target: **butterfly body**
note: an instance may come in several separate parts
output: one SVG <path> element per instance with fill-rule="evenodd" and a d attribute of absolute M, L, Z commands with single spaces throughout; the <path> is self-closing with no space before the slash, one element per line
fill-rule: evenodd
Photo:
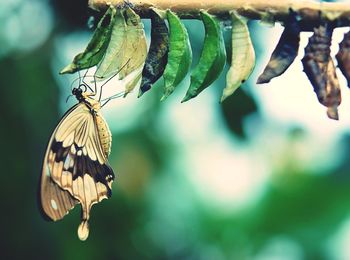
<path fill-rule="evenodd" d="M 114 173 L 108 163 L 108 158 L 111 148 L 111 134 L 107 124 L 100 112 L 101 107 L 100 102 L 92 98 L 94 94 L 84 92 L 80 89 L 73 89 L 73 93 L 79 102 L 66 113 L 54 131 L 48 145 L 44 160 L 41 178 L 41 182 L 40 195 L 42 208 L 46 216 L 54 221 L 62 219 L 76 204 L 81 204 L 82 210 L 81 223 L 78 229 L 78 235 L 81 240 L 85 240 L 88 236 L 89 232 L 88 222 L 92 205 L 97 203 L 111 196 L 112 183 L 114 179 Z"/>
<path fill-rule="evenodd" d="M 92 98 L 90 98 L 90 94 L 88 93 L 83 93 L 82 92 L 81 97 L 76 97 L 82 101 L 79 102 L 84 102 L 89 108 L 91 112 L 95 115 L 95 120 L 99 137 L 105 156 L 108 157 L 111 151 L 112 136 L 109 128 L 108 125 L 103 117 L 99 112 L 101 108 L 101 107 L 100 103 L 96 100 Z"/>
<path fill-rule="evenodd" d="M 108 157 L 111 151 L 112 136 L 108 126 L 105 120 L 101 115 L 97 114 L 96 115 L 96 123 L 98 130 L 100 141 L 105 154 Z"/>

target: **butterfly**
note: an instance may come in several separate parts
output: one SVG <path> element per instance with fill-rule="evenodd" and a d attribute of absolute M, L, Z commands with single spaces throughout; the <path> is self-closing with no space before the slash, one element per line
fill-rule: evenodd
<path fill-rule="evenodd" d="M 76 204 L 81 204 L 81 222 L 78 228 L 78 236 L 82 241 L 86 240 L 89 234 L 89 225 L 90 211 L 93 205 L 100 202 L 104 199 L 111 197 L 112 191 L 112 183 L 115 176 L 113 171 L 108 162 L 108 157 L 111 150 L 111 133 L 107 124 L 100 112 L 101 107 L 101 103 L 97 100 L 93 98 L 95 93 L 85 92 L 79 85 L 79 88 L 73 88 L 72 93 L 79 102 L 67 111 L 55 129 L 49 141 L 45 155 L 42 168 L 40 190 L 40 198 L 42 210 L 49 219 L 56 221 L 62 219 Z"/>

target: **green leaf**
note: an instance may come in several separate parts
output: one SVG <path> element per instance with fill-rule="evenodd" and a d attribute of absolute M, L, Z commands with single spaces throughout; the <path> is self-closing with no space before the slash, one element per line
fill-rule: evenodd
<path fill-rule="evenodd" d="M 168 9 L 167 13 L 167 17 L 169 25 L 170 35 L 169 42 L 169 46 L 168 63 L 166 66 L 164 73 L 164 80 L 165 84 L 164 89 L 164 93 L 161 99 L 161 101 L 165 100 L 175 89 L 178 85 L 185 77 L 190 68 L 192 60 L 192 51 L 191 49 L 187 31 L 185 27 L 181 22 L 177 15 Z"/>
<path fill-rule="evenodd" d="M 169 44 L 169 36 L 167 27 L 162 17 L 158 14 L 157 10 L 151 9 L 151 41 L 149 50 L 144 67 L 142 73 L 142 78 L 141 85 L 139 93 L 139 97 L 143 95 L 146 91 L 150 90 L 152 86 L 163 74 L 168 60 Z"/>
<path fill-rule="evenodd" d="M 296 18 L 296 14 L 291 13 L 287 22 L 286 23 L 285 28 L 275 49 L 272 54 L 270 59 L 262 74 L 259 77 L 256 84 L 267 83 L 273 78 L 282 75 L 289 67 L 295 59 L 298 53 L 300 38 L 300 27 Z"/>
<path fill-rule="evenodd" d="M 98 67 L 98 68 L 95 74 L 97 78 L 105 79 L 111 76 L 119 71 L 122 66 L 121 61 L 121 56 L 124 55 L 123 51 L 127 42 L 126 33 L 126 23 L 122 11 L 118 9 L 116 15 L 112 30 L 111 37 L 106 53 Z"/>
<path fill-rule="evenodd" d="M 127 35 L 126 33 L 127 43 L 124 50 L 123 48 L 122 59 L 121 64 L 125 65 L 121 70 L 119 74 L 119 78 L 122 79 L 140 67 L 144 65 L 147 54 L 147 45 L 143 25 L 140 18 L 132 9 L 128 7 L 125 11 L 124 14 L 127 26 Z"/>
<path fill-rule="evenodd" d="M 71 73 L 84 69 L 92 67 L 96 65 L 101 61 L 109 43 L 112 31 L 112 27 L 114 23 L 115 13 L 116 15 L 116 9 L 111 5 L 102 18 L 98 24 L 93 36 L 85 50 L 74 57 L 73 62 L 60 71 L 60 74 Z"/>
<path fill-rule="evenodd" d="M 234 93 L 237 88 L 243 83 L 247 80 L 254 68 L 255 64 L 255 54 L 248 28 L 247 23 L 245 19 L 234 12 L 231 13 L 232 25 L 232 59 L 231 66 L 227 74 L 226 81 L 226 86 L 224 90 L 222 95 L 221 102 Z"/>
<path fill-rule="evenodd" d="M 191 83 L 185 97 L 182 101 L 183 102 L 187 101 L 192 98 L 196 97 L 197 95 L 211 84 L 218 78 L 224 67 L 226 59 L 226 53 L 224 41 L 220 26 L 217 20 L 212 16 L 206 12 L 202 10 L 201 16 L 205 29 L 205 37 L 204 44 L 200 58 L 198 63 L 194 69 L 191 76 Z"/>

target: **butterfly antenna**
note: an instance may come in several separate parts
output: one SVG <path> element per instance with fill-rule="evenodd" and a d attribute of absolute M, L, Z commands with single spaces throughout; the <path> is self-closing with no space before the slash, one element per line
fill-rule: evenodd
<path fill-rule="evenodd" d="M 75 83 L 75 82 L 79 80 L 79 89 L 83 84 L 85 88 L 85 92 L 86 91 L 88 87 L 92 92 L 93 90 L 91 88 L 83 79 L 87 77 L 91 77 L 93 76 L 89 76 L 85 75 L 88 73 L 86 72 L 82 78 L 81 75 L 80 71 L 78 71 L 78 72 L 78 76 L 79 74 L 78 78 L 74 79 L 71 84 L 70 88 L 72 89 L 70 90 L 73 90 L 73 86 Z"/>
<path fill-rule="evenodd" d="M 90 92 L 96 93 L 96 83 L 95 86 L 95 91 L 91 90 L 93 89 L 83 80 L 87 77 L 92 77 L 88 75 L 87 74 L 89 70 L 89 68 L 85 71 L 85 72 L 82 78 L 80 70 L 76 71 L 78 72 L 78 78 L 74 79 L 71 84 L 70 89 L 71 87 L 71 91 L 73 90 L 73 86 L 78 79 L 79 81 L 79 89 L 83 84 L 85 88 L 85 89 L 84 93 L 88 88 L 92 91 Z M 91 59 L 89 67 L 90 66 L 92 62 L 92 60 Z"/>
<path fill-rule="evenodd" d="M 81 75 L 80 71 L 78 71 L 79 83 L 80 86 L 81 84 Z"/>
<path fill-rule="evenodd" d="M 87 77 L 88 72 L 90 68 L 91 67 L 87 68 L 82 78 L 82 84 L 80 85 L 84 85 L 86 89 L 84 90 L 86 91 L 88 87 L 89 89 L 89 90 L 95 94 L 96 94 L 96 91 L 95 91 L 90 87 L 88 83 L 85 82 L 85 78 Z M 90 65 L 91 63 L 93 61 L 90 61 Z"/>
<path fill-rule="evenodd" d="M 73 89 L 73 84 L 74 86 L 75 82 L 79 80 L 79 82 L 81 78 L 77 78 L 73 80 L 71 84 L 71 89 Z M 87 75 L 86 77 L 88 78 L 91 77 L 95 77 L 91 75 Z M 85 84 L 83 84 L 79 83 L 79 85 L 85 85 L 86 84 L 87 87 L 89 85 L 85 83 Z"/>
<path fill-rule="evenodd" d="M 73 90 L 73 86 L 78 79 L 79 81 L 80 82 L 80 77 L 78 78 L 74 79 L 71 84 L 71 90 Z M 80 84 L 79 82 L 79 86 Z"/>
<path fill-rule="evenodd" d="M 66 103 L 68 103 L 69 98 L 73 96 L 71 93 L 66 99 Z"/>

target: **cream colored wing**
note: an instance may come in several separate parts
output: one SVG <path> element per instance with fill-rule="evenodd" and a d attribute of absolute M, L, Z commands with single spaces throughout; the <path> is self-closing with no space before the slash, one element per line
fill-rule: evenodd
<path fill-rule="evenodd" d="M 56 128 L 50 140 L 46 153 L 43 166 L 41 181 L 41 202 L 43 210 L 48 217 L 55 221 L 64 217 L 68 212 L 72 208 L 79 202 L 82 207 L 82 222 L 78 229 L 78 235 L 81 240 L 85 240 L 89 234 L 88 221 L 92 205 L 99 202 L 103 199 L 111 196 L 111 187 L 114 177 L 113 171 L 109 165 L 101 145 L 96 124 L 96 116 L 85 103 L 80 103 L 68 111 Z"/>

